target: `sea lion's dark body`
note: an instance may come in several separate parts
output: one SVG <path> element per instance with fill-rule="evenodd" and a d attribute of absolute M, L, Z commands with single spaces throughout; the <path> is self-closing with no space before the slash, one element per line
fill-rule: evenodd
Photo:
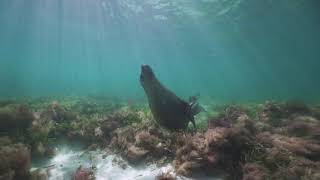
<path fill-rule="evenodd" d="M 156 121 L 161 125 L 169 129 L 176 130 L 183 129 L 187 129 L 188 124 L 190 120 L 195 126 L 193 116 L 191 113 L 189 103 L 183 100 L 178 97 L 172 92 L 163 86 L 158 80 L 153 73 L 151 68 L 147 65 L 143 65 L 140 78 L 141 83 L 144 89 L 147 96 L 149 105 L 152 113 Z"/>

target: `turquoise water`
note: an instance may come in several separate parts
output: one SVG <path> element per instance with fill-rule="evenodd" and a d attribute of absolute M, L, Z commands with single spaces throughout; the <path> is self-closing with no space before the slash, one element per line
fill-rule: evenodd
<path fill-rule="evenodd" d="M 320 3 L 316 0 L 304 1 L 300 0 L 132 0 L 0 0 L 0 97 L 87 95 L 97 95 L 136 99 L 144 98 L 144 93 L 139 83 L 140 64 L 150 64 L 161 81 L 180 96 L 185 97 L 199 93 L 203 99 L 211 99 L 215 101 L 261 101 L 269 99 L 284 100 L 300 100 L 318 102 L 320 89 L 319 79 L 320 55 L 320 15 L 318 10 Z"/>

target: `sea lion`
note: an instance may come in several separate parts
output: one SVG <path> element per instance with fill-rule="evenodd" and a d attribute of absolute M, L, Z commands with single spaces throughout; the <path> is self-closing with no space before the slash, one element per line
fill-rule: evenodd
<path fill-rule="evenodd" d="M 182 130 L 188 127 L 189 122 L 191 122 L 196 130 L 196 125 L 194 120 L 194 116 L 204 109 L 197 103 L 197 97 L 194 96 L 191 98 L 189 103 L 181 99 L 172 92 L 162 85 L 155 75 L 153 71 L 149 65 L 142 65 L 141 68 L 140 82 L 147 96 L 150 109 L 156 121 L 161 125 L 171 130 Z"/>

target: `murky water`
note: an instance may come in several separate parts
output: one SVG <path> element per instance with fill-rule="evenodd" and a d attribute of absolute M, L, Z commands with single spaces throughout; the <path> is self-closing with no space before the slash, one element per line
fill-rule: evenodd
<path fill-rule="evenodd" d="M 264 101 L 268 99 L 284 100 L 293 99 L 318 102 L 320 87 L 318 81 L 319 74 L 320 40 L 318 34 L 320 17 L 318 11 L 319 1 L 315 0 L 266 0 L 262 1 L 248 0 L 174 0 L 130 0 L 77 0 L 61 1 L 44 0 L 40 2 L 36 0 L 1 0 L 0 5 L 0 78 L 0 97 L 72 95 L 100 95 L 136 99 L 143 98 L 144 94 L 138 81 L 141 63 L 150 64 L 162 82 L 183 98 L 196 94 L 218 101 Z"/>

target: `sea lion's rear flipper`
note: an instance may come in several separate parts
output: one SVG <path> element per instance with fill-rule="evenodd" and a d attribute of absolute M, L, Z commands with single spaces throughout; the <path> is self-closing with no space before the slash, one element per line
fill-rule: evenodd
<path fill-rule="evenodd" d="M 200 94 L 197 94 L 193 96 L 188 97 L 190 98 L 188 99 L 190 104 L 192 103 L 196 103 L 198 100 L 200 96 Z"/>
<path fill-rule="evenodd" d="M 196 115 L 201 112 L 204 111 L 206 111 L 205 108 L 202 107 L 198 102 L 198 100 L 200 96 L 200 94 L 195 94 L 197 95 L 191 96 L 189 98 L 189 103 L 191 114 L 192 116 Z"/>
<path fill-rule="evenodd" d="M 205 108 L 201 106 L 198 102 L 194 102 L 189 104 L 192 117 L 203 111 L 207 112 L 206 111 Z"/>

